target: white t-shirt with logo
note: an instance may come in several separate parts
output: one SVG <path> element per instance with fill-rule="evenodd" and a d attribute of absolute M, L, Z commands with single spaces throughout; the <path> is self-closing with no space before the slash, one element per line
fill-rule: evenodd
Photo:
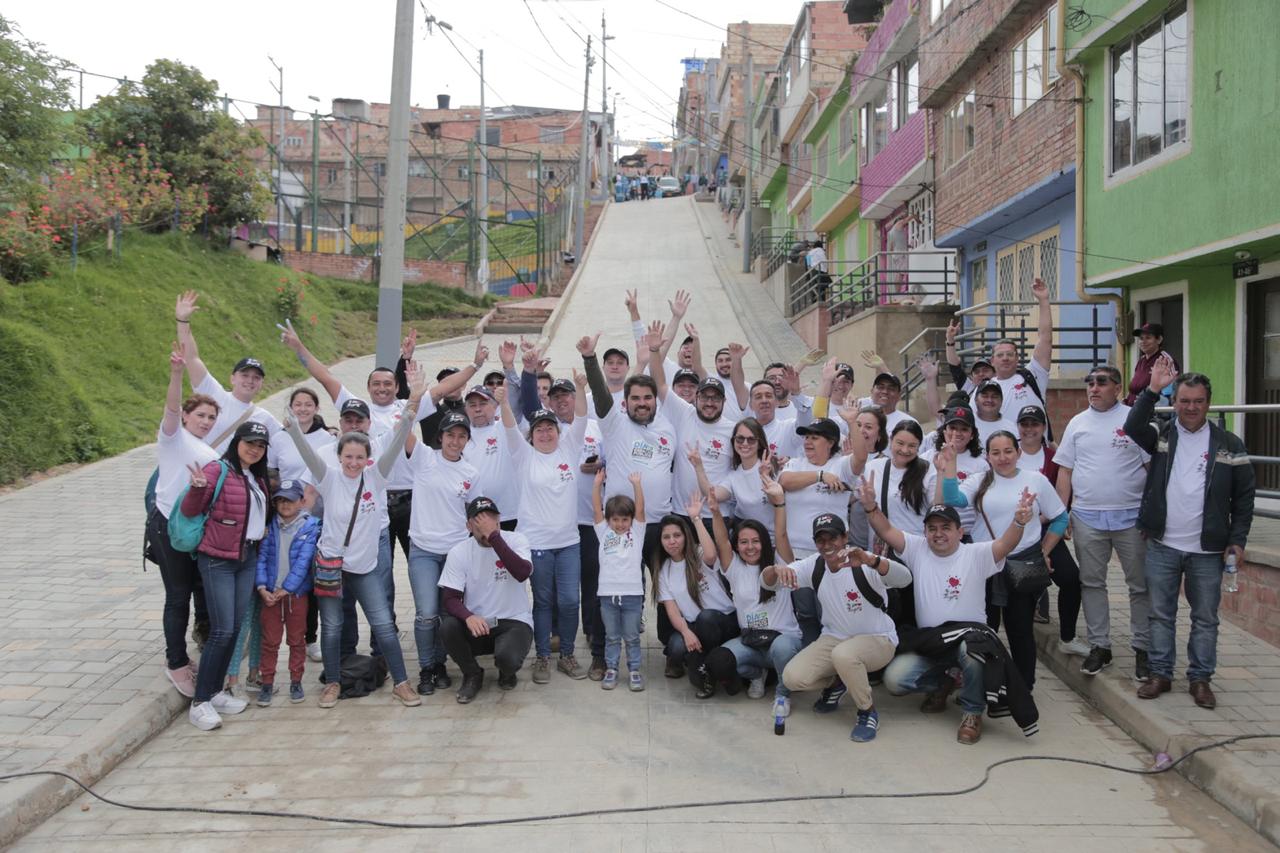
<path fill-rule="evenodd" d="M 386 496 L 387 482 L 376 465 L 368 465 L 363 473 L 363 487 L 349 544 L 343 545 L 356 503 L 357 488 L 361 485 L 361 477 L 349 478 L 336 462 L 327 469 L 323 478 L 315 486 L 323 501 L 324 515 L 318 551 L 326 557 L 343 557 L 343 570 L 355 574 L 367 574 L 376 568 L 382 521 L 386 511 Z"/>
<path fill-rule="evenodd" d="M 578 494 L 576 471 L 587 418 L 576 418 L 562 436 L 557 449 L 550 453 L 540 452 L 528 443 L 517 428 L 506 429 L 507 446 L 511 451 L 514 464 L 505 476 L 515 481 L 519 490 L 520 530 L 533 548 L 540 550 L 568 547 L 579 541 L 576 522 Z"/>
<path fill-rule="evenodd" d="M 280 481 L 294 480 L 313 485 L 311 474 L 293 441 L 282 439 L 277 441 L 273 440 L 268 448 L 267 461 L 268 467 L 278 470 Z M 320 458 L 329 464 L 336 458 L 336 438 L 325 429 L 316 429 L 305 434 L 304 438 Z"/>
<path fill-rule="evenodd" d="M 782 457 L 789 458 L 803 454 L 802 438 L 796 434 L 796 420 L 792 418 L 783 418 L 777 416 L 767 424 L 761 424 L 773 458 Z"/>
<path fill-rule="evenodd" d="M 837 491 L 829 484 L 833 478 L 852 488 L 859 480 L 852 474 L 852 456 L 835 455 L 821 466 L 811 463 L 802 455 L 791 459 L 783 469 L 783 473 L 810 473 L 820 470 L 826 472 L 826 483 L 815 483 L 800 489 L 786 491 L 787 511 L 787 533 L 793 548 L 802 551 L 812 551 L 816 548 L 812 533 L 813 519 L 824 513 L 831 513 L 843 520 L 848 518 L 848 506 L 851 495 L 849 490 Z"/>
<path fill-rule="evenodd" d="M 966 483 L 979 483 L 990 466 L 983 456 L 974 457 L 966 450 L 956 454 L 956 473 L 959 484 L 963 488 Z M 971 533 L 978 519 L 971 503 L 968 507 L 957 507 L 963 528 Z M 926 450 L 922 444 L 920 458 L 925 459 L 932 465 L 937 452 L 933 444 L 929 443 Z M 929 503 L 933 503 L 933 493 L 930 491 Z M 936 467 L 935 470 L 935 482 L 936 486 Z"/>
<path fill-rule="evenodd" d="M 801 637 L 801 630 L 796 619 L 789 589 L 781 588 L 774 590 L 775 594 L 766 601 L 761 601 L 762 586 L 760 577 L 761 567 L 746 564 L 735 554 L 725 574 L 730 584 L 732 598 L 740 629 L 776 630 L 788 636 Z"/>
<path fill-rule="evenodd" d="M 172 435 L 166 435 L 161 428 L 157 435 L 157 457 L 159 472 L 155 492 L 157 508 L 165 519 L 169 518 L 174 505 L 191 480 L 188 464 L 195 463 L 201 468 L 219 458 L 220 454 L 202 440 L 195 436 L 180 424 Z"/>
<path fill-rule="evenodd" d="M 606 520 L 594 525 L 598 541 L 599 575 L 597 593 L 598 597 L 607 597 L 644 594 L 643 569 L 643 546 L 645 523 L 641 520 L 633 519 L 630 527 L 623 533 L 615 532 Z"/>
<path fill-rule="evenodd" d="M 231 425 L 237 422 L 246 410 L 253 409 L 252 413 L 247 420 L 256 421 L 266 426 L 273 442 L 283 425 L 270 413 L 253 403 L 245 403 L 238 400 L 219 383 L 210 373 L 206 372 L 204 379 L 192 389 L 196 393 L 206 395 L 214 400 L 219 406 L 218 417 L 205 439 L 209 444 L 225 434 L 225 436 L 214 448 L 220 456 L 227 449 L 234 435 Z"/>
<path fill-rule="evenodd" d="M 905 534 L 905 548 L 902 556 L 912 571 L 915 608 L 918 625 L 923 628 L 935 627 L 949 621 L 986 622 L 985 580 L 1001 569 L 993 558 L 992 543 L 960 544 L 955 552 L 943 558 L 932 553 L 924 536 Z"/>
<path fill-rule="evenodd" d="M 995 421 L 987 421 L 978 416 L 975 420 L 979 442 L 985 452 L 988 437 L 999 431 L 1005 431 L 1013 435 L 1016 443 L 1019 436 L 1018 426 L 1003 416 Z"/>
<path fill-rule="evenodd" d="M 387 405 L 379 405 L 351 393 L 346 387 L 341 386 L 334 405 L 339 409 L 349 400 L 356 399 L 366 402 L 370 411 L 370 438 L 389 438 L 402 417 L 408 401 L 398 399 Z M 407 456 L 402 451 L 393 466 L 388 481 L 388 489 L 393 490 L 404 490 L 411 489 L 413 485 L 413 471 Z M 436 411 L 437 407 L 430 395 L 424 395 L 418 405 L 415 421 L 421 421 Z"/>
<path fill-rule="evenodd" d="M 533 628 L 532 613 L 527 585 L 511 576 L 496 550 L 479 544 L 469 533 L 465 540 L 454 545 L 448 552 L 438 587 L 462 591 L 464 605 L 472 614 L 488 619 L 505 619 L 521 621 Z M 499 535 L 515 553 L 526 560 L 531 560 L 531 550 L 528 542 L 518 531 L 504 532 Z"/>
<path fill-rule="evenodd" d="M 442 452 L 418 442 L 411 458 L 414 474 L 414 481 L 409 533 L 412 543 L 425 551 L 436 554 L 447 554 L 452 547 L 470 535 L 466 528 L 465 506 L 470 500 L 483 494 L 478 472 L 464 457 L 455 462 L 449 461 Z"/>
<path fill-rule="evenodd" d="M 927 470 L 923 483 L 923 501 L 918 511 L 903 499 L 900 490 L 903 475 L 906 469 L 901 469 L 894 466 L 889 456 L 880 459 L 868 460 L 865 474 L 874 486 L 877 505 L 882 504 L 881 497 L 884 492 L 882 482 L 886 469 L 889 473 L 888 505 L 880 507 L 893 526 L 907 533 L 921 534 L 924 528 L 924 514 L 933 503 L 936 485 L 936 469 L 926 461 Z M 908 566 L 914 570 L 914 565 L 908 562 Z"/>
<path fill-rule="evenodd" d="M 735 422 L 722 415 L 715 422 L 707 423 L 698 414 L 695 408 L 670 390 L 665 401 L 667 407 L 662 411 L 675 428 L 679 451 L 675 454 L 674 473 L 674 498 L 682 506 L 699 487 L 695 470 L 688 459 L 688 446 L 697 445 L 708 480 L 713 486 L 721 484 L 727 476 L 731 462 L 731 440 Z M 710 510 L 704 506 L 702 516 L 710 519 Z"/>
<path fill-rule="evenodd" d="M 582 473 L 581 465 L 594 455 L 598 461 L 604 461 L 604 444 L 598 421 L 593 418 L 582 417 L 586 424 L 578 449 L 577 463 L 574 469 L 578 492 L 577 511 L 577 525 L 594 525 L 594 514 L 592 502 L 592 496 L 594 481 L 594 474 Z M 565 437 L 574 425 L 560 421 L 559 426 L 562 443 L 566 441 Z M 579 418 L 575 416 L 575 424 Z"/>
<path fill-rule="evenodd" d="M 856 570 L 863 571 L 869 585 L 887 604 L 888 596 L 885 580 L 875 569 L 867 567 L 850 568 L 846 567 L 833 572 L 827 567 L 816 596 L 821 609 L 822 634 L 842 640 L 861 635 L 873 635 L 887 637 L 896 645 L 898 640 L 895 624 L 889 615 L 866 600 L 859 589 L 852 573 Z M 796 574 L 798 587 L 812 588 L 815 569 L 822 557 L 816 554 L 789 564 Z M 903 587 L 910 582 L 910 575 L 897 578 Z"/>
<path fill-rule="evenodd" d="M 656 522 L 672 511 L 673 474 L 672 465 L 679 450 L 675 429 L 665 415 L 659 413 L 650 423 L 643 425 L 637 423 L 619 409 L 614 408 L 600 422 L 609 468 L 603 499 L 619 494 L 633 498 L 634 490 L 628 478 L 631 473 L 638 472 L 641 476 L 647 522 Z"/>
<path fill-rule="evenodd" d="M 730 492 L 734 507 L 734 514 L 737 518 L 755 520 L 764 525 L 772 538 L 774 534 L 774 509 L 763 490 L 760 475 L 760 463 L 756 462 L 751 468 L 740 467 L 731 469 L 721 484 Z"/>
<path fill-rule="evenodd" d="M 698 585 L 702 606 L 698 606 L 689 593 L 685 573 L 685 561 L 674 561 L 667 559 L 660 570 L 658 582 L 658 602 L 674 601 L 686 622 L 691 624 L 703 609 L 715 610 L 726 614 L 735 612 L 734 604 L 719 576 L 718 570 L 700 561 L 699 565 L 700 573 Z"/>
<path fill-rule="evenodd" d="M 1045 450 L 1042 448 L 1034 453 L 1022 452 L 1017 461 L 1017 467 L 1022 470 L 1041 472 L 1045 463 Z"/>
<path fill-rule="evenodd" d="M 1207 422 L 1196 432 L 1188 432 L 1175 417 L 1174 427 L 1177 431 L 1177 443 L 1174 451 L 1172 468 L 1166 489 L 1166 507 L 1165 530 L 1159 541 L 1170 548 L 1189 553 L 1203 553 L 1201 541 L 1205 491 L 1205 480 L 1209 459 L 1210 428 Z"/>
<path fill-rule="evenodd" d="M 1015 423 L 1020 410 L 1027 405 L 1036 405 L 1048 411 L 1043 399 L 1037 395 L 1023 377 L 1017 372 L 1008 378 L 1002 379 L 993 376 L 991 380 L 997 382 L 1002 390 L 1002 399 L 1001 414 L 1002 418 Z M 1049 386 L 1049 372 L 1033 357 L 1022 365 L 1031 375 L 1043 393 Z M 971 403 L 976 398 L 976 392 L 971 395 Z"/>
<path fill-rule="evenodd" d="M 1018 470 L 1015 476 L 1006 478 L 996 474 L 983 497 L 982 508 L 991 525 L 990 531 L 980 515 L 974 527 L 969 531 L 975 542 L 991 541 L 1002 536 L 1012 522 L 1024 489 L 1028 489 L 1036 498 L 1031 519 L 1023 530 L 1019 543 L 1011 553 L 1018 553 L 1040 541 L 1042 534 L 1041 516 L 1052 520 L 1067 510 L 1052 484 L 1038 471 Z M 961 485 L 961 491 L 967 497 L 970 507 L 976 512 L 975 498 L 983 478 L 973 477 Z"/>
<path fill-rule="evenodd" d="M 1064 431 L 1054 460 L 1060 467 L 1072 469 L 1073 508 L 1087 510 L 1131 510 L 1140 507 L 1146 476 L 1145 465 L 1151 458 L 1122 429 L 1131 407 L 1118 403 L 1107 412 L 1099 412 L 1090 407 L 1073 417 Z"/>
<path fill-rule="evenodd" d="M 511 472 L 511 455 L 506 430 L 498 420 L 484 427 L 471 426 L 471 436 L 463 451 L 463 459 L 475 468 L 485 490 L 482 494 L 494 501 L 499 509 L 501 520 L 507 521 L 520 518 L 520 482 Z"/>

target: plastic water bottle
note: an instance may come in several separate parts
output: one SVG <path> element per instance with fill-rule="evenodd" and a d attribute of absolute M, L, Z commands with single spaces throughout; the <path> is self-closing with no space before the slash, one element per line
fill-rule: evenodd
<path fill-rule="evenodd" d="M 775 715 L 774 724 L 774 734 L 780 736 L 785 735 L 786 717 Z"/>
<path fill-rule="evenodd" d="M 1223 587 L 1223 591 L 1229 593 L 1234 593 L 1238 592 L 1238 574 L 1237 561 L 1235 553 L 1229 553 L 1224 562 Z"/>

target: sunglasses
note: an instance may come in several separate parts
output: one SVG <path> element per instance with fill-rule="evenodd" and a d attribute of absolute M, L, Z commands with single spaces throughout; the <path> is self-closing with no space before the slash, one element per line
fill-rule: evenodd
<path fill-rule="evenodd" d="M 754 444 L 758 443 L 756 438 L 753 436 L 745 435 L 734 436 L 733 440 L 735 444 Z"/>

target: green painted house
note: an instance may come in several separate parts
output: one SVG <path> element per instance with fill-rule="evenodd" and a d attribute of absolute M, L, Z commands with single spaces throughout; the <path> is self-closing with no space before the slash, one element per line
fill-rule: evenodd
<path fill-rule="evenodd" d="M 1280 157 L 1280 53 L 1273 42 L 1280 29 L 1280 3 L 1267 0 L 1091 0 L 1064 4 L 1063 61 L 1084 75 L 1082 186 L 1084 286 L 1088 289 L 1120 288 L 1129 323 L 1160 322 L 1166 330 L 1165 346 L 1186 368 L 1207 374 L 1213 382 L 1215 403 L 1280 403 L 1280 195 L 1275 174 Z M 1252 415 L 1234 421 L 1255 454 L 1280 456 L 1280 415 Z M 1128 353 L 1129 368 L 1137 354 L 1135 346 Z"/>
<path fill-rule="evenodd" d="M 866 234 L 859 215 L 860 192 L 855 182 L 858 176 L 857 131 L 857 110 L 849 105 L 850 77 L 845 73 L 840 83 L 820 104 L 821 109 L 805 139 L 814 152 L 813 165 L 815 180 L 811 204 L 813 230 L 827 237 L 828 254 L 835 275 L 852 271 L 853 263 L 866 257 Z"/>

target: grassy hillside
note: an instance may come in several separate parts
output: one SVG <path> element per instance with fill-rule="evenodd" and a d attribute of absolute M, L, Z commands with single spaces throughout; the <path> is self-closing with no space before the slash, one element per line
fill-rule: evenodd
<path fill-rule="evenodd" d="M 282 320 L 280 288 L 304 290 L 305 295 L 293 321 L 311 350 L 326 362 L 374 350 L 377 286 L 304 276 L 282 267 L 252 262 L 191 236 L 126 234 L 120 260 L 102 257 L 82 259 L 75 274 L 64 266 L 48 279 L 14 286 L 0 280 L 0 388 L 4 388 L 4 405 L 0 412 L 0 484 L 64 463 L 91 461 L 153 440 L 167 381 L 167 352 L 174 335 L 173 306 L 176 295 L 187 288 L 200 291 L 202 308 L 192 322 L 204 361 L 223 382 L 237 359 L 250 354 L 262 359 L 267 369 L 266 391 L 278 389 L 305 375 L 292 353 L 282 346 L 274 324 Z M 405 285 L 404 319 L 418 328 L 422 341 L 466 333 L 486 311 L 485 302 L 434 285 Z"/>

